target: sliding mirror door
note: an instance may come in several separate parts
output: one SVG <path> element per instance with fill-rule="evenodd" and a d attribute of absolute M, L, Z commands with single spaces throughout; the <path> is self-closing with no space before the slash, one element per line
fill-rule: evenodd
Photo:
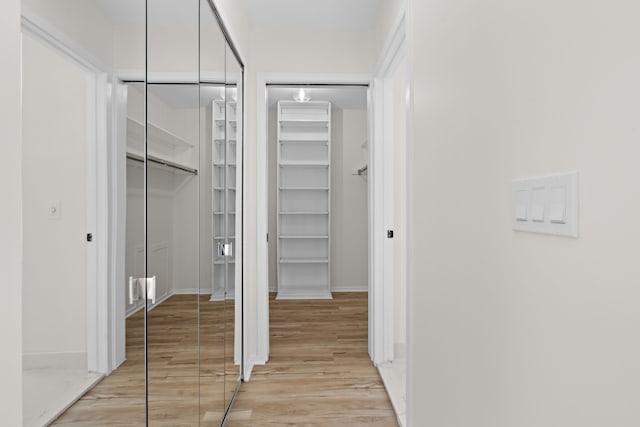
<path fill-rule="evenodd" d="M 226 216 L 228 211 L 225 195 L 228 179 L 226 159 L 228 145 L 225 138 L 227 115 L 225 89 L 225 39 L 208 0 L 200 0 L 200 64 L 199 79 L 200 109 L 200 193 L 199 219 L 200 273 L 199 283 L 200 291 L 200 404 L 201 426 L 219 426 L 225 413 L 224 389 L 225 311 L 224 286 L 227 267 L 226 258 L 221 250 L 227 234 Z"/>
<path fill-rule="evenodd" d="M 146 288 L 147 320 L 146 324 L 147 364 L 147 402 L 149 426 L 197 426 L 199 422 L 199 237 L 199 214 L 200 104 L 198 73 L 199 0 L 187 0 L 168 2 L 164 0 L 147 0 L 146 134 L 146 251 L 147 259 Z"/>

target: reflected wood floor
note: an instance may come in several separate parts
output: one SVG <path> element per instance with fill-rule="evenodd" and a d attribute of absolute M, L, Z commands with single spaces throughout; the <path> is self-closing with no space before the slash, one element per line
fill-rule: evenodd
<path fill-rule="evenodd" d="M 227 377 L 234 384 L 238 374 L 231 353 L 225 359 L 224 340 L 233 341 L 233 328 L 225 328 L 225 323 L 231 324 L 233 317 L 232 310 L 225 309 L 225 303 L 220 301 L 211 302 L 208 295 L 199 296 L 193 295 L 174 295 L 148 313 L 147 328 L 149 379 L 149 426 L 189 427 L 202 426 L 210 427 L 219 426 L 224 412 L 224 399 L 231 396 L 232 386 L 225 387 L 225 361 L 229 371 Z M 56 420 L 52 425 L 59 426 L 116 427 L 145 426 L 144 317 L 142 309 L 126 320 L 126 361 L 113 373 L 105 378 Z M 200 308 L 200 319 L 198 319 L 198 304 Z M 228 305 L 233 306 L 233 300 Z"/>
<path fill-rule="evenodd" d="M 377 371 L 369 358 L 367 345 L 368 327 L 366 293 L 333 293 L 334 300 L 275 300 L 273 294 L 270 303 L 270 360 L 265 366 L 255 366 L 250 381 L 242 385 L 225 426 L 230 427 L 277 426 L 378 426 L 393 427 L 398 425 L 392 407 Z"/>

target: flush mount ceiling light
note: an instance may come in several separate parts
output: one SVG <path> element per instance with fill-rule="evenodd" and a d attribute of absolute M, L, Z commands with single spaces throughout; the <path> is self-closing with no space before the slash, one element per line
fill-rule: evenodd
<path fill-rule="evenodd" d="M 297 102 L 307 102 L 311 99 L 310 98 L 305 92 L 304 89 L 301 88 L 294 96 L 293 99 Z"/>

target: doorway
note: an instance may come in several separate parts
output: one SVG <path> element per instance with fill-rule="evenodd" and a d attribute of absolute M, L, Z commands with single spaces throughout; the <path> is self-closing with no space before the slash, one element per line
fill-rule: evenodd
<path fill-rule="evenodd" d="M 97 334 L 96 324 L 92 322 L 91 301 L 97 286 L 96 269 L 96 244 L 93 240 L 97 215 L 95 201 L 97 171 L 92 166 L 96 161 L 96 92 L 97 76 L 88 66 L 64 54 L 52 44 L 26 30 L 23 34 L 23 232 L 24 238 L 23 291 L 23 339 L 24 425 L 29 426 L 43 425 L 54 418 L 72 401 L 103 378 L 95 362 L 96 355 L 93 340 Z"/>

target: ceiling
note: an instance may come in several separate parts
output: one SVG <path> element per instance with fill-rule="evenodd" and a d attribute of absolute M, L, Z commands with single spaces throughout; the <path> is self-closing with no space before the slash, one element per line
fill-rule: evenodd
<path fill-rule="evenodd" d="M 367 31 L 374 27 L 381 0 L 233 0 L 242 1 L 250 23 L 254 29 L 319 29 L 331 31 Z M 199 0 L 149 0 L 149 22 L 157 24 L 168 23 L 179 23 L 184 24 L 197 22 Z M 144 24 L 145 0 L 95 0 L 99 8 L 116 23 L 125 24 Z M 213 15 L 206 13 L 205 18 L 213 20 Z"/>
<path fill-rule="evenodd" d="M 360 86 L 304 86 L 305 92 L 311 101 L 330 101 L 336 106 L 343 109 L 356 109 L 367 110 L 367 88 Z M 271 108 L 277 101 L 284 100 L 293 100 L 293 96 L 298 93 L 300 87 L 286 86 L 288 87 L 268 86 L 268 104 Z"/>
<path fill-rule="evenodd" d="M 261 29 L 320 29 L 332 31 L 366 31 L 373 28 L 381 0 L 242 0 L 250 22 L 253 27 Z"/>

